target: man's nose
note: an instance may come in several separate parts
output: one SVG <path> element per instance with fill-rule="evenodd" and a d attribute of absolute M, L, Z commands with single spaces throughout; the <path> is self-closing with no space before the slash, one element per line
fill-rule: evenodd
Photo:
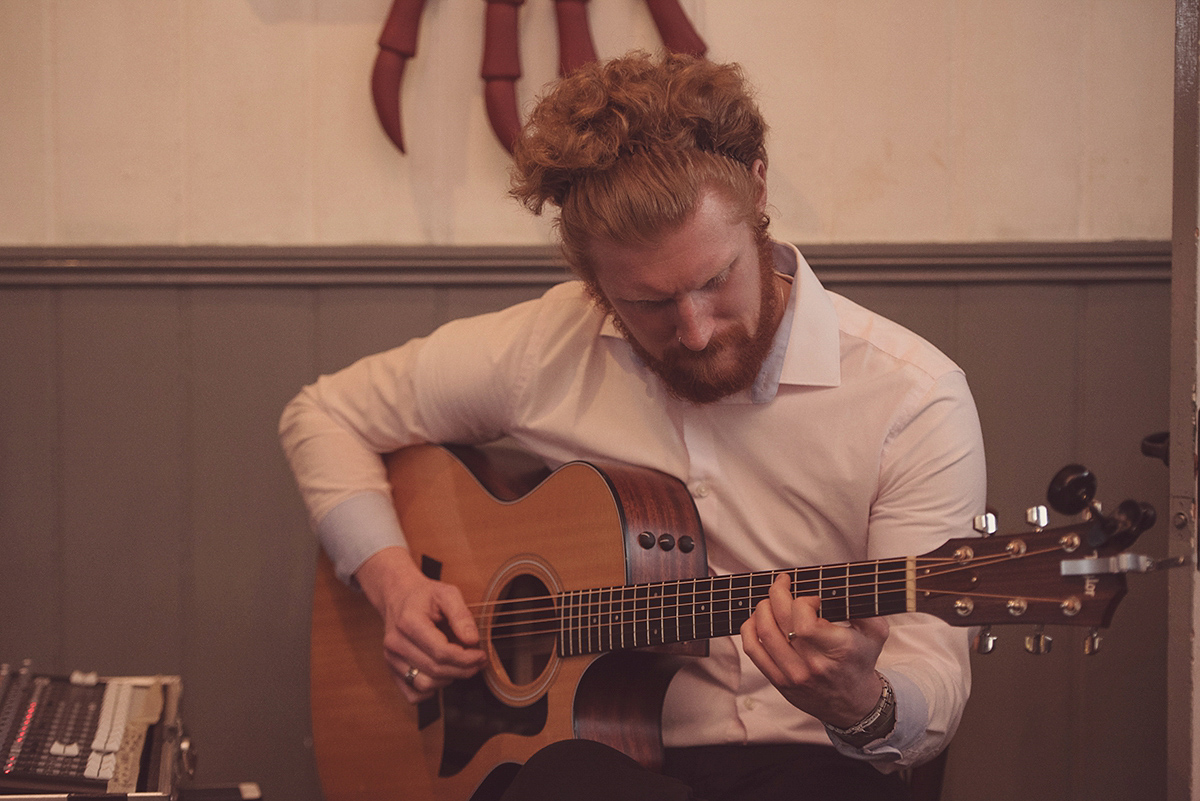
<path fill-rule="evenodd" d="M 714 332 L 714 323 L 709 309 L 704 301 L 698 301 L 690 295 L 686 295 L 677 301 L 677 335 L 680 343 L 692 351 L 701 351 L 706 348 Z"/>

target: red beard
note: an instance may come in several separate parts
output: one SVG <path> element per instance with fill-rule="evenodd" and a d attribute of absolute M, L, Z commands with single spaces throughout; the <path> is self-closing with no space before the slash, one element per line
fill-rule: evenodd
<path fill-rule="evenodd" d="M 618 329 L 647 367 L 662 380 L 669 394 L 678 399 L 698 404 L 708 404 L 750 388 L 756 379 L 773 344 L 777 327 L 776 322 L 782 302 L 776 285 L 770 241 L 764 239 L 758 249 L 761 289 L 757 330 L 753 334 L 741 325 L 713 336 L 703 351 L 694 351 L 680 344 L 673 345 L 659 358 L 652 355 L 634 338 L 608 303 L 604 301 Z M 732 361 L 727 354 L 734 354 Z"/>

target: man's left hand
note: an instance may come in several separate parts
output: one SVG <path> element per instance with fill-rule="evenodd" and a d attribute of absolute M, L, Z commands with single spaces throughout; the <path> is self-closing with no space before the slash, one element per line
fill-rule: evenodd
<path fill-rule="evenodd" d="M 853 620 L 846 624 L 833 623 L 819 617 L 820 599 L 810 596 L 792 598 L 788 573 L 781 573 L 774 582 L 768 594 L 741 628 L 744 650 L 753 662 L 794 706 L 833 726 L 844 728 L 854 725 L 867 716 L 879 701 L 882 690 L 881 680 L 875 671 L 875 664 L 889 632 L 889 624 L 880 617 Z"/>

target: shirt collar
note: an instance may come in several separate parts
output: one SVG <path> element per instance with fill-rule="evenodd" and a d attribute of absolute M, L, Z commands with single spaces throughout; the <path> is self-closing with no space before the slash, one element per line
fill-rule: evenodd
<path fill-rule="evenodd" d="M 793 245 L 775 242 L 773 253 L 776 271 L 789 278 L 792 288 L 774 342 L 750 391 L 750 400 L 755 403 L 770 402 L 776 395 L 780 385 L 837 386 L 840 382 L 840 349 L 838 320 L 831 301 L 806 261 Z"/>
<path fill-rule="evenodd" d="M 792 319 L 790 331 L 786 332 L 786 353 L 778 383 L 792 385 L 833 387 L 840 384 L 841 345 L 840 340 L 840 321 L 831 297 L 804 258 L 793 245 L 776 246 L 777 255 L 784 248 L 794 258 L 797 265 L 787 315 Z"/>

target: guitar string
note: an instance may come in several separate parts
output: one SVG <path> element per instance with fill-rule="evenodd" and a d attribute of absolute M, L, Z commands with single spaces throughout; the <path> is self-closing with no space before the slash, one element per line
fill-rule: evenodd
<path fill-rule="evenodd" d="M 536 603 L 547 604 L 546 610 L 557 609 L 553 601 L 574 595 L 583 603 L 606 605 L 642 601 L 668 601 L 689 595 L 765 589 L 767 585 L 732 586 L 654 595 L 629 596 L 628 592 L 655 587 L 664 587 L 692 582 L 711 582 L 725 578 L 767 576 L 795 572 L 791 570 L 774 570 L 726 576 L 674 579 L 660 582 L 569 590 L 557 595 L 529 596 L 468 604 L 468 609 L 478 610 L 477 621 L 490 609 L 496 610 L 508 606 L 516 607 Z M 849 587 L 851 591 L 825 599 L 837 603 L 872 597 L 887 592 L 897 592 L 907 581 L 907 564 L 882 571 L 878 575 L 895 577 L 872 580 L 876 573 L 847 574 L 843 576 L 798 579 L 800 585 L 811 584 L 819 589 L 822 583 L 840 582 L 839 587 Z M 950 568 L 915 576 L 919 591 L 931 593 L 935 589 L 918 586 L 922 582 L 970 569 L 1055 552 L 1056 547 L 1013 555 L 1006 553 L 976 557 L 964 562 L 952 558 L 917 561 L 916 566 L 930 571 L 929 564 L 936 566 L 946 565 Z M 507 614 L 517 615 L 529 613 L 529 608 L 514 608 L 512 612 L 494 612 L 491 620 L 503 618 Z M 947 594 L 970 595 L 974 597 L 990 597 L 985 594 L 964 590 L 944 590 Z M 899 585 L 890 590 L 865 589 L 878 585 Z M 594 602 L 589 596 L 609 594 L 609 598 Z M 897 563 L 901 560 L 880 560 L 880 563 Z M 850 584 L 849 578 L 868 579 Z M 825 569 L 845 567 L 843 565 L 828 565 Z M 799 568 L 800 571 L 817 570 L 821 568 Z M 1039 598 L 1034 600 L 1047 601 L 1056 599 Z"/>
<path fill-rule="evenodd" d="M 488 610 L 537 602 L 544 602 L 553 605 L 554 600 L 573 595 L 581 596 L 602 593 L 612 594 L 693 582 L 713 582 L 725 579 L 761 577 L 807 571 L 833 570 L 871 563 L 847 563 L 808 568 L 770 570 L 724 576 L 692 577 L 637 584 L 569 590 L 555 594 L 476 602 L 467 605 L 469 609 L 477 610 L 481 616 Z M 793 575 L 795 583 L 817 585 L 838 581 L 854 590 L 881 584 L 904 584 L 907 580 L 908 563 L 901 559 L 878 560 L 877 564 L 896 564 L 882 571 L 798 579 Z M 914 563 L 917 569 L 931 570 L 930 565 L 950 568 L 915 576 L 917 582 L 946 576 L 969 569 L 1051 553 L 1059 549 L 1048 548 L 1021 554 L 991 554 L 962 561 L 953 558 L 919 559 Z M 613 603 L 622 601 L 667 600 L 698 592 L 722 592 L 751 589 L 765 589 L 767 585 L 751 585 L 738 587 L 730 586 L 703 590 L 690 590 L 686 593 L 650 595 L 609 599 L 601 603 Z M 870 597 L 879 593 L 869 589 L 865 592 L 837 596 L 837 600 Z M 897 577 L 873 581 L 875 575 Z M 512 614 L 519 614 L 528 610 L 516 609 Z M 503 612 L 493 614 L 493 619 L 503 616 Z M 851 584 L 850 579 L 860 579 Z"/>
<path fill-rule="evenodd" d="M 564 622 L 554 601 L 575 594 L 585 606 L 600 606 L 611 610 L 621 605 L 620 612 L 633 614 L 669 611 L 661 618 L 668 621 L 672 616 L 669 612 L 671 600 L 697 594 L 694 592 L 635 597 L 621 595 L 631 589 L 682 583 L 692 581 L 710 581 L 717 576 L 697 579 L 681 579 L 652 584 L 632 585 L 569 591 L 557 596 L 534 596 L 468 605 L 478 610 L 523 605 L 527 607 L 504 612 L 495 612 L 491 617 L 492 641 L 521 637 L 559 635 L 564 627 Z M 950 559 L 918 559 L 917 565 L 929 571 L 929 565 L 948 565 L 950 569 L 915 577 L 916 588 L 919 592 L 979 599 L 1012 599 L 1012 595 L 965 590 L 943 590 L 920 586 L 922 581 L 981 566 L 1054 552 L 1058 548 L 1049 548 L 1039 551 L 1030 551 L 1023 554 L 995 554 L 974 558 L 966 562 Z M 903 568 L 889 568 L 878 575 L 884 576 L 905 574 L 901 577 L 880 579 L 850 586 L 854 591 L 866 586 L 883 586 L 892 585 L 892 589 L 871 590 L 860 592 L 852 591 L 822 599 L 832 605 L 849 607 L 865 598 L 876 598 L 889 592 L 895 594 L 903 591 L 907 584 L 907 565 Z M 597 614 L 587 614 L 577 605 L 566 618 L 567 633 L 582 636 L 589 631 L 610 630 L 616 626 L 645 625 L 654 621 L 648 618 L 619 621 L 591 622 Z M 520 626 L 523 620 L 528 626 L 546 622 L 553 627 L 537 630 L 524 629 L 511 634 L 498 634 L 493 629 Z M 731 587 L 699 592 L 732 593 L 733 589 L 743 590 L 766 589 L 764 585 L 735 588 Z M 743 611 L 730 607 L 705 614 L 730 617 Z M 596 601 L 584 595 L 594 596 L 601 593 L 616 594 L 622 597 Z M 1028 602 L 1060 603 L 1060 598 L 1025 598 Z M 747 576 L 776 575 L 793 571 L 779 570 L 740 575 Z M 821 579 L 801 579 L 800 584 L 819 584 Z M 627 609 L 622 605 L 641 602 L 642 608 Z M 717 604 L 732 602 L 732 594 L 728 600 L 716 599 Z M 510 623 L 503 620 L 507 615 L 518 618 Z M 599 616 L 611 617 L 611 611 Z M 647 604 L 652 601 L 656 605 L 652 608 Z M 879 560 L 883 562 L 894 562 L 898 560 Z M 856 577 L 874 576 L 868 573 Z M 541 606 L 529 606 L 537 603 L 545 604 Z M 806 571 L 817 568 L 800 568 Z M 477 621 L 482 625 L 483 621 L 477 617 Z M 680 617 L 677 611 L 673 617 Z"/>
<path fill-rule="evenodd" d="M 725 578 L 750 578 L 758 576 L 776 576 L 793 571 L 775 570 L 725 576 L 684 578 L 639 584 L 570 590 L 554 595 L 529 596 L 468 604 L 469 609 L 478 610 L 480 615 L 485 614 L 489 608 L 498 609 L 507 605 L 512 606 L 534 602 L 544 602 L 553 605 L 554 600 L 576 595 L 580 596 L 606 593 L 612 595 L 656 587 L 666 587 L 672 584 L 677 585 L 688 582 L 702 582 L 709 583 Z M 634 597 L 611 598 L 602 603 L 616 603 L 624 601 L 669 600 L 673 598 L 683 597 L 685 593 L 680 592 L 675 594 L 642 595 Z M 686 594 L 721 592 L 751 589 L 765 589 L 767 585 L 749 585 L 735 588 L 731 585 L 727 587 L 693 590 Z M 906 580 L 907 566 L 888 569 L 879 575 L 897 575 L 901 578 L 884 579 L 883 583 L 903 584 Z M 800 579 L 797 584 L 819 583 L 821 579 Z M 493 619 L 503 616 L 501 612 L 492 614 Z M 527 610 L 516 609 L 512 614 L 519 614 Z M 876 573 L 855 575 L 872 576 Z M 837 568 L 836 564 L 828 567 Z"/>

